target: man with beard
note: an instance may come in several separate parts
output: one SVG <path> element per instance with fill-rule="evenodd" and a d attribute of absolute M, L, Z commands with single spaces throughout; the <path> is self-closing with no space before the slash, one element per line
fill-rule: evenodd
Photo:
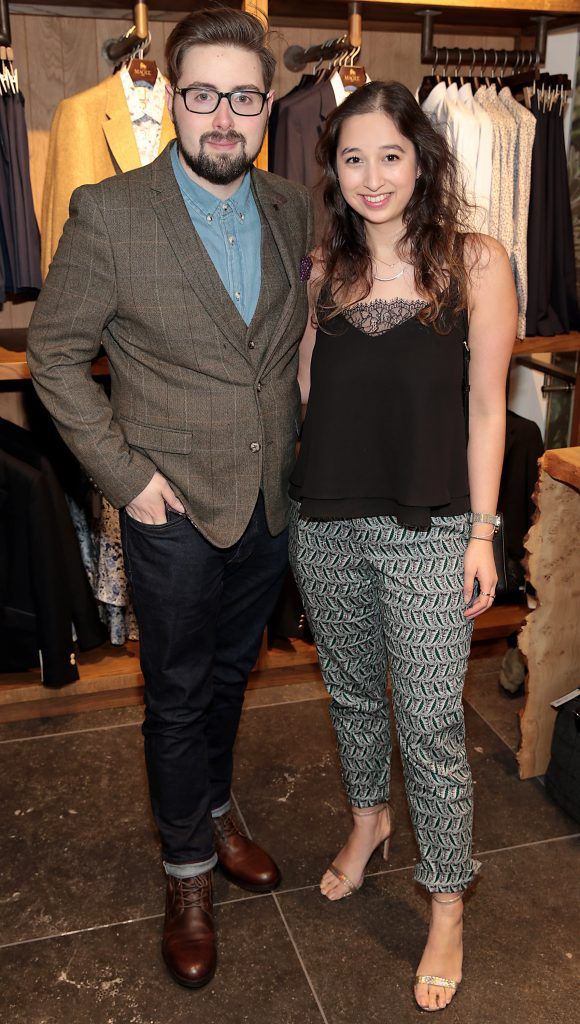
<path fill-rule="evenodd" d="M 268 892 L 280 882 L 280 871 L 270 856 L 243 833 L 231 811 L 232 754 L 248 675 L 257 656 L 264 627 L 276 601 L 287 564 L 287 491 L 299 422 L 297 350 L 307 319 L 306 287 L 299 280 L 300 261 L 311 245 L 311 208 L 305 189 L 252 168 L 265 136 L 275 62 L 259 20 L 248 14 L 220 8 L 190 14 L 174 28 L 167 42 L 168 104 L 178 140 L 148 166 L 78 190 L 29 331 L 29 361 L 36 388 L 64 437 L 102 493 L 120 509 L 125 561 L 140 629 L 141 664 L 145 681 L 145 752 L 152 808 L 161 838 L 168 891 L 162 951 L 171 976 L 184 985 L 197 988 L 212 978 L 216 961 L 212 905 L 212 871 L 218 864 L 231 881 L 254 892 Z M 111 367 L 111 398 L 91 379 L 90 363 L 103 343 Z"/>

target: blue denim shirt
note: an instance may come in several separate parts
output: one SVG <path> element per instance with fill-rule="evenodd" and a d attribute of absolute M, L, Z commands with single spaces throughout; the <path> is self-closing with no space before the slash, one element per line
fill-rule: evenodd
<path fill-rule="evenodd" d="M 219 199 L 195 182 L 188 176 L 180 163 L 176 143 L 171 144 L 172 166 L 192 223 L 209 255 L 227 291 L 245 322 L 249 324 L 255 312 L 261 287 L 261 222 L 251 187 L 251 179 L 249 171 L 234 195 L 225 200 Z"/>

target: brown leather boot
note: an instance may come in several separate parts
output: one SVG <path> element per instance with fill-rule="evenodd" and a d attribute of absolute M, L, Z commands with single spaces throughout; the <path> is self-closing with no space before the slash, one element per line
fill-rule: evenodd
<path fill-rule="evenodd" d="M 180 879 L 172 876 L 167 876 L 167 890 L 166 909 L 162 947 L 162 954 L 168 970 L 176 981 L 185 986 L 193 988 L 202 987 L 212 979 L 216 966 L 216 949 L 213 916 L 213 879 L 211 870 L 198 876 Z"/>
<path fill-rule="evenodd" d="M 226 876 L 233 882 L 244 889 L 255 892 L 268 892 L 277 887 L 281 880 L 281 874 L 276 864 L 268 854 L 241 832 L 231 812 L 213 819 L 215 848 L 218 858 L 219 865 Z"/>

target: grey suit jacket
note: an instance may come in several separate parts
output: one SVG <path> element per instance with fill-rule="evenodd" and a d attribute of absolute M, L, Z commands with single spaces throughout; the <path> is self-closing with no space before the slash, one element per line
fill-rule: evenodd
<path fill-rule="evenodd" d="M 299 423 L 299 389 L 297 383 L 297 349 L 307 318 L 306 286 L 299 279 L 299 260 L 311 249 L 312 215 L 307 191 L 272 175 L 252 169 L 252 186 L 262 221 L 262 286 L 256 314 L 248 328 L 239 314 L 192 225 L 173 172 L 168 148 L 149 166 L 74 191 L 69 218 L 32 318 L 28 339 L 28 359 L 35 386 L 64 439 L 100 489 L 117 508 L 128 504 L 148 483 L 158 468 L 181 498 L 192 521 L 211 542 L 223 548 L 232 545 L 243 533 L 262 487 L 269 527 L 274 535 L 287 525 L 287 491 Z M 91 376 L 90 363 L 104 344 L 111 370 L 111 400 Z"/>

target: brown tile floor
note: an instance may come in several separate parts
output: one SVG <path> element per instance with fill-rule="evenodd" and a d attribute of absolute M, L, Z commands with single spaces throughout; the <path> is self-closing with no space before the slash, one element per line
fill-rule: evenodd
<path fill-rule="evenodd" d="M 276 896 L 252 897 L 218 878 L 219 971 L 211 985 L 198 993 L 181 989 L 168 978 L 158 953 L 164 890 L 155 836 L 149 817 L 137 707 L 0 726 L 0 800 L 4 813 L 0 842 L 3 884 L 0 900 L 0 1017 L 11 1024 L 270 1024 L 404 1024 L 417 1018 L 410 983 L 424 940 L 428 906 L 411 879 L 416 852 L 406 808 L 398 759 L 393 760 L 393 797 L 399 825 L 388 865 L 374 857 L 362 892 L 337 906 L 323 901 L 315 888 L 322 869 L 340 846 L 348 824 L 324 690 L 319 683 L 308 683 L 249 692 L 237 746 L 236 797 L 248 829 L 268 847 L 284 867 L 284 882 Z M 539 781 L 519 782 L 515 761 L 518 703 L 497 689 L 498 658 L 472 660 L 466 687 L 466 722 L 476 792 L 475 849 L 485 868 L 467 908 L 465 983 L 444 1018 L 452 1024 L 571 1024 L 577 1011 L 578 933 L 579 826 L 553 806 Z"/>

